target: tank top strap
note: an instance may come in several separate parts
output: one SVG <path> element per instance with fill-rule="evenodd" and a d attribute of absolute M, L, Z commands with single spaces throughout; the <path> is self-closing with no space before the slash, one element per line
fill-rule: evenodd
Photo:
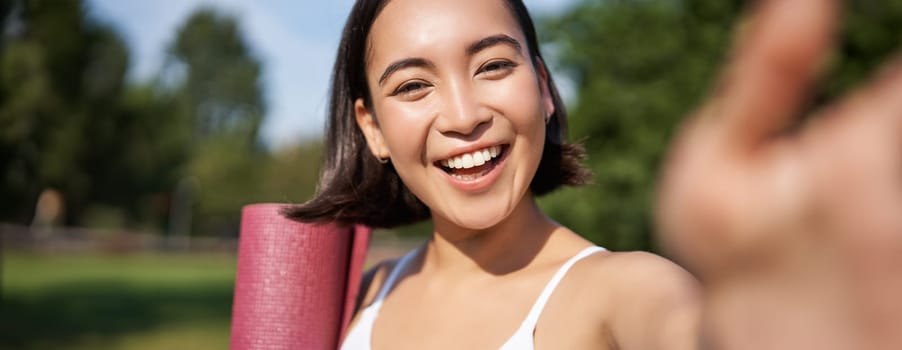
<path fill-rule="evenodd" d="M 381 287 L 380 290 L 371 306 L 373 310 L 372 312 L 378 312 L 381 306 L 383 300 L 395 285 L 400 276 L 416 255 L 419 249 L 414 249 L 405 255 L 396 263 L 391 272 Z"/>
<path fill-rule="evenodd" d="M 537 322 L 543 310 L 545 305 L 557 286 L 572 266 L 580 260 L 596 252 L 605 251 L 604 247 L 592 246 L 584 249 L 564 263 L 553 276 L 544 288 L 526 318 L 521 325 L 521 329 L 534 329 Z M 530 330 L 529 334 L 533 334 Z"/>

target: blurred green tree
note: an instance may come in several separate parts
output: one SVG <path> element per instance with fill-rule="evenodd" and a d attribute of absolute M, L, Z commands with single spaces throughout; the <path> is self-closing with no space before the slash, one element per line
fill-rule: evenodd
<path fill-rule="evenodd" d="M 300 202 L 312 195 L 321 151 L 319 140 L 269 153 L 260 143 L 258 132 L 265 111 L 260 84 L 261 63 L 252 53 L 235 18 L 205 7 L 195 12 L 182 24 L 168 49 L 169 59 L 159 75 L 146 83 L 125 81 L 129 60 L 126 46 L 114 29 L 88 16 L 82 0 L 16 0 L 0 2 L 0 15 L 3 20 L 0 45 L 0 165 L 0 220 L 28 224 L 32 219 L 40 192 L 51 187 L 60 193 L 67 211 L 65 224 L 93 227 L 148 228 L 178 233 L 231 234 L 237 231 L 240 207 L 245 203 L 267 201 Z"/>
<path fill-rule="evenodd" d="M 178 206 L 196 211 L 193 231 L 202 234 L 232 235 L 237 233 L 241 205 L 254 201 L 255 193 L 263 177 L 260 170 L 268 159 L 257 135 L 265 110 L 260 80 L 261 64 L 253 54 L 242 33 L 236 18 L 211 8 L 200 8 L 190 15 L 180 27 L 168 49 L 169 59 L 162 74 L 161 81 L 173 90 L 179 105 L 180 112 L 190 121 L 192 152 L 187 174 L 192 188 L 192 198 L 176 198 L 194 204 Z"/>
<path fill-rule="evenodd" d="M 219 12 L 212 8 L 201 8 L 193 13 L 177 31 L 175 41 L 168 47 L 171 60 L 167 66 L 169 71 L 164 73 L 181 79 L 180 93 L 188 113 L 192 114 L 194 134 L 198 141 L 203 143 L 207 138 L 234 137 L 251 146 L 257 146 L 258 131 L 265 111 L 260 80 L 261 64 L 251 52 L 236 18 Z"/>
<path fill-rule="evenodd" d="M 150 106 L 163 107 L 158 100 L 122 98 L 127 94 L 133 94 L 125 84 L 125 75 L 129 62 L 128 51 L 123 41 L 112 28 L 87 16 L 81 0 L 46 1 L 21 0 L 2 3 L 2 41 L 0 45 L 0 143 L 0 161 L 3 165 L 0 180 L 0 219 L 23 223 L 30 222 L 39 193 L 48 187 L 58 190 L 64 199 L 67 224 L 89 224 L 93 215 L 104 210 L 117 221 L 131 224 L 154 219 L 141 214 L 142 209 L 154 206 L 138 198 L 151 198 L 154 193 L 165 192 L 171 175 L 145 171 L 149 165 L 157 169 L 177 168 L 179 145 L 167 145 L 168 152 L 156 152 L 167 138 L 165 118 L 172 113 L 146 114 Z M 157 155 L 157 159 L 148 158 L 148 154 Z"/>

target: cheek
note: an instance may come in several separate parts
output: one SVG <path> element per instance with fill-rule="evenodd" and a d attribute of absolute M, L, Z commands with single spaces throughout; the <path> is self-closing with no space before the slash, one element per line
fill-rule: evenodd
<path fill-rule="evenodd" d="M 432 187 L 428 185 L 426 173 L 431 165 L 426 160 L 426 146 L 427 138 L 430 132 L 430 111 L 434 110 L 426 103 L 405 103 L 393 105 L 386 105 L 381 111 L 383 117 L 380 121 L 384 139 L 391 155 L 392 165 L 404 184 L 417 197 L 421 199 L 430 197 L 428 193 Z"/>
<path fill-rule="evenodd" d="M 429 131 L 429 112 L 432 108 L 424 103 L 404 103 L 402 104 L 387 104 L 379 112 L 381 127 L 386 145 L 391 153 L 393 161 L 403 163 L 419 162 L 425 158 L 425 141 Z"/>
<path fill-rule="evenodd" d="M 520 136 L 532 136 L 543 129 L 544 121 L 544 108 L 539 88 L 534 77 L 528 74 L 521 74 L 509 79 L 488 83 L 480 90 L 480 94 L 488 104 L 499 110 L 511 123 Z"/>

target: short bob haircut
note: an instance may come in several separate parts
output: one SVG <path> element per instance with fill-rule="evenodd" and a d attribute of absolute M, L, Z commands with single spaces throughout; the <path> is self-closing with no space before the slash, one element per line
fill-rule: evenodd
<path fill-rule="evenodd" d="M 371 154 L 362 133 L 356 124 L 354 105 L 356 99 L 363 98 L 367 107 L 371 108 L 371 97 L 365 76 L 367 40 L 372 24 L 389 0 L 357 0 L 344 28 L 333 71 L 329 115 L 326 127 L 325 153 L 315 197 L 306 203 L 287 207 L 283 212 L 286 217 L 303 222 L 335 222 L 345 224 L 363 224 L 371 227 L 389 228 L 430 219 L 430 210 L 403 183 L 390 162 L 382 163 Z M 549 72 L 547 84 L 556 110 L 548 121 L 542 157 L 536 173 L 530 185 L 531 192 L 538 197 L 565 185 L 583 185 L 591 179 L 591 173 L 580 164 L 585 154 L 580 144 L 565 143 L 567 128 L 565 108 Z M 525 35 L 534 68 L 544 64 L 540 54 L 534 25 L 522 0 L 504 0 Z"/>

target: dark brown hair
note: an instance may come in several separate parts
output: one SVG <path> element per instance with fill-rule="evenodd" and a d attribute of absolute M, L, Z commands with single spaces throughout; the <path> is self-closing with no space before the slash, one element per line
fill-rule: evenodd
<path fill-rule="evenodd" d="M 329 115 L 326 127 L 325 152 L 319 183 L 314 198 L 306 203 L 285 208 L 284 213 L 289 218 L 305 222 L 324 222 L 357 223 L 375 227 L 389 228 L 430 218 L 430 210 L 404 185 L 391 163 L 380 163 L 370 152 L 364 137 L 356 124 L 354 109 L 355 99 L 363 98 L 366 106 L 371 106 L 371 95 L 365 78 L 367 38 L 374 21 L 389 0 L 357 0 L 344 28 L 333 71 Z M 549 73 L 547 81 L 555 109 L 548 123 L 542 157 L 536 173 L 530 185 L 533 194 L 539 196 L 550 192 L 564 185 L 582 185 L 589 181 L 591 174 L 581 164 L 585 152 L 579 144 L 566 143 L 567 122 L 564 105 Z M 528 51 L 536 68 L 544 64 L 540 54 L 534 25 L 522 0 L 504 0 L 526 36 Z"/>

